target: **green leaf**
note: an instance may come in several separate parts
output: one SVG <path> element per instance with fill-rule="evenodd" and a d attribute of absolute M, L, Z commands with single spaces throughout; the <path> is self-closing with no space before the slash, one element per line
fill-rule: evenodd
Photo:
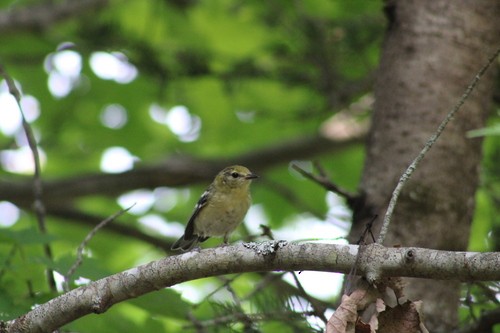
<path fill-rule="evenodd" d="M 183 319 L 187 318 L 187 314 L 191 307 L 191 305 L 182 300 L 178 293 L 170 289 L 163 289 L 156 292 L 149 293 L 134 299 L 130 301 L 130 303 L 143 309 L 155 315 L 178 318 Z"/>
<path fill-rule="evenodd" d="M 468 247 L 470 251 L 475 251 L 484 252 L 492 250 L 492 245 L 489 241 L 488 235 L 492 229 L 492 222 L 496 213 L 493 202 L 492 203 L 488 195 L 484 190 L 479 190 L 476 195 L 476 207 L 470 234 L 469 239 L 469 245 Z"/>
<path fill-rule="evenodd" d="M 491 126 L 479 129 L 467 131 L 467 137 L 469 138 L 473 138 L 485 136 L 496 136 L 500 135 L 500 123 L 498 123 Z"/>
<path fill-rule="evenodd" d="M 44 234 L 40 233 L 37 229 L 31 228 L 28 228 L 20 230 L 4 229 L 0 234 L 0 242 L 14 243 L 16 244 L 23 245 L 46 244 L 54 241 L 59 238 L 54 235 L 48 234 Z"/>

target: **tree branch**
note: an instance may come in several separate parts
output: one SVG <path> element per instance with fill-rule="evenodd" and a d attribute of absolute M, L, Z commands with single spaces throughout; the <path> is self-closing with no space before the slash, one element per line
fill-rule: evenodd
<path fill-rule="evenodd" d="M 167 253 L 171 253 L 171 247 L 175 239 L 167 239 L 150 235 L 141 231 L 137 228 L 126 224 L 116 223 L 112 223 L 106 227 L 105 231 L 111 231 L 120 235 L 127 236 L 142 241 L 159 248 Z M 106 218 L 104 217 L 95 215 L 67 207 L 49 207 L 46 214 L 59 218 L 64 219 L 71 223 L 76 223 L 94 228 L 98 224 Z"/>
<path fill-rule="evenodd" d="M 21 116 L 22 124 L 30 150 L 32 154 L 34 165 L 34 172 L 32 184 L 33 200 L 33 208 L 36 217 L 39 230 L 43 234 L 47 234 L 47 229 L 45 221 L 45 207 L 43 199 L 43 190 L 39 152 L 37 143 L 31 126 L 26 119 L 21 102 L 21 93 L 11 76 L 5 71 L 2 64 L 0 64 L 0 76 L 4 78 L 10 93 L 15 99 Z M 52 292 L 57 292 L 56 284 L 52 269 L 48 268 L 46 272 L 49 287 Z M 44 244 L 43 247 L 45 255 L 49 261 L 53 259 L 52 250 L 49 244 Z"/>
<path fill-rule="evenodd" d="M 345 198 L 349 202 L 353 202 L 357 199 L 357 195 L 353 194 L 333 183 L 329 179 L 324 170 L 318 162 L 314 163 L 315 168 L 319 171 L 319 175 L 317 176 L 303 169 L 296 164 L 292 164 L 292 168 L 298 172 L 307 179 L 311 180 L 321 186 L 328 191 L 332 192 L 340 196 Z"/>
<path fill-rule="evenodd" d="M 72 276 L 83 261 L 83 252 L 90 241 L 100 229 L 104 228 L 108 224 L 112 222 L 117 218 L 132 208 L 135 204 L 125 209 L 121 210 L 109 217 L 103 220 L 94 227 L 87 235 L 78 247 L 77 252 L 76 258 L 77 258 L 66 274 L 64 276 L 63 289 L 65 292 L 69 291 L 70 280 Z"/>
<path fill-rule="evenodd" d="M 31 311 L 14 320 L 0 323 L 0 332 L 50 332 L 72 321 L 91 313 L 102 313 L 115 304 L 157 290 L 190 280 L 225 274 L 262 271 L 282 270 L 286 271 L 303 270 L 310 270 L 347 273 L 353 265 L 357 265 L 357 270 L 361 275 L 374 277 L 401 276 L 468 281 L 500 280 L 500 273 L 497 268 L 500 264 L 500 253 L 475 253 L 442 251 L 419 248 L 387 248 L 377 244 L 359 247 L 355 245 L 314 244 L 310 243 L 301 244 L 271 241 L 263 243 L 247 243 L 231 246 L 207 249 L 199 252 L 194 251 L 179 255 L 168 257 L 118 273 L 73 290 L 36 307 Z"/>
<path fill-rule="evenodd" d="M 29 30 L 38 31 L 49 27 L 58 22 L 87 12 L 94 11 L 107 5 L 109 0 L 67 0 L 62 2 L 58 1 L 46 1 L 40 4 L 23 7 L 17 7 L 13 6 L 6 10 L 0 11 L 0 32 L 4 33 L 12 31 Z"/>
<path fill-rule="evenodd" d="M 186 156 L 175 156 L 162 163 L 154 165 L 141 165 L 132 170 L 116 174 L 99 173 L 75 176 L 70 178 L 47 181 L 43 182 L 44 194 L 44 203 L 48 206 L 58 206 L 84 196 L 97 195 L 115 196 L 125 192 L 140 188 L 153 188 L 162 186 L 175 187 L 184 186 L 204 181 L 209 182 L 217 172 L 224 167 L 231 164 L 242 164 L 258 172 L 295 159 L 311 157 L 323 153 L 341 150 L 354 145 L 362 143 L 365 133 L 359 133 L 352 137 L 333 141 L 320 135 L 302 138 L 251 151 L 231 158 L 224 158 L 216 160 L 201 160 Z M 29 208 L 32 201 L 31 185 L 24 177 L 18 177 L 17 180 L 0 180 L 0 200 L 6 200 L 23 207 Z"/>

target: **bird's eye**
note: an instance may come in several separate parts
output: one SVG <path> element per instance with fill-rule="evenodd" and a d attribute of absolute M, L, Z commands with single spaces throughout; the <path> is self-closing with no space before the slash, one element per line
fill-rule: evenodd
<path fill-rule="evenodd" d="M 239 176 L 240 175 L 236 172 L 232 172 L 231 175 L 233 178 L 238 178 Z"/>

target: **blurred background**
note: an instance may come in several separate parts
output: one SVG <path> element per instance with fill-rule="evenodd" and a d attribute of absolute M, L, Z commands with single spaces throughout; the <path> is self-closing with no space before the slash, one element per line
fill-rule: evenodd
<path fill-rule="evenodd" d="M 63 276 L 75 260 L 77 247 L 96 224 L 122 209 L 133 208 L 98 232 L 85 249 L 83 263 L 71 277 L 72 287 L 172 254 L 167 249 L 181 235 L 199 197 L 219 169 L 240 162 L 262 177 L 252 184 L 253 204 L 244 223 L 232 237 L 232 242 L 268 239 L 261 224 L 271 229 L 276 239 L 343 243 L 350 226 L 351 213 L 343 197 L 328 192 L 290 168 L 293 162 L 308 171 L 314 171 L 312 160 L 320 163 L 333 183 L 355 194 L 363 166 L 365 138 L 373 99 L 372 85 L 386 22 L 380 1 L 310 1 L 80 0 L 53 1 L 1 0 L 0 5 L 0 63 L 22 92 L 21 105 L 27 121 L 31 124 L 40 152 L 46 232 L 39 231 L 33 209 L 33 159 L 22 125 L 21 113 L 4 80 L 0 85 L 0 227 L 0 309 L 1 319 L 12 319 L 61 292 Z M 157 332 L 203 331 L 256 331 L 269 332 L 322 331 L 325 325 L 317 311 L 323 308 L 328 319 L 336 305 L 342 280 L 338 274 L 305 272 L 298 274 L 284 273 L 246 274 L 193 281 L 115 306 L 101 317 L 87 316 L 66 326 L 67 331 L 94 332 L 148 331 Z M 498 142 L 494 141 L 496 117 L 488 131 L 471 135 L 493 134 L 486 139 L 483 185 L 477 196 L 477 211 L 469 248 L 484 251 L 499 247 L 494 235 L 499 226 Z M 54 269 L 56 287 L 50 289 L 44 274 L 47 268 Z M 217 246 L 222 240 L 216 239 L 203 243 L 203 247 Z"/>

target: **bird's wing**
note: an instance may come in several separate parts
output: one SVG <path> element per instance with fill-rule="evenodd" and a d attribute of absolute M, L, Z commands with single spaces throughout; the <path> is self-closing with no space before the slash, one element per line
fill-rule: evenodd
<path fill-rule="evenodd" d="M 184 235 L 184 239 L 190 239 L 193 237 L 194 233 L 194 222 L 196 218 L 199 214 L 201 210 L 205 207 L 208 201 L 209 194 L 209 190 L 206 190 L 202 195 L 195 207 L 195 209 L 187 224 Z"/>

